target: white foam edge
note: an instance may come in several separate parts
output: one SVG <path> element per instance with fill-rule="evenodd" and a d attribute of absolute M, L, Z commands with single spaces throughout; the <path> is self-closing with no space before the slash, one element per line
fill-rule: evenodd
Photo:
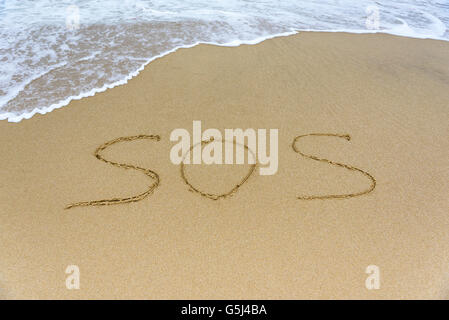
<path fill-rule="evenodd" d="M 261 37 L 251 40 L 234 40 L 226 43 L 204 42 L 197 42 L 193 44 L 180 46 L 162 53 L 151 58 L 143 64 L 135 71 L 129 74 L 123 79 L 103 86 L 99 88 L 95 88 L 87 92 L 80 93 L 79 95 L 74 96 L 70 96 L 56 103 L 44 108 L 36 108 L 31 111 L 18 114 L 11 112 L 0 113 L 0 120 L 6 120 L 9 122 L 19 122 L 25 119 L 29 119 L 38 113 L 43 115 L 57 109 L 68 105 L 73 100 L 78 100 L 95 95 L 96 94 L 121 85 L 127 84 L 129 80 L 135 77 L 150 63 L 155 60 L 163 57 L 180 49 L 191 48 L 201 44 L 215 45 L 218 46 L 234 47 L 247 44 L 248 45 L 252 45 L 277 37 L 290 36 L 299 32 L 293 30 L 288 32 L 272 35 L 265 37 Z"/>

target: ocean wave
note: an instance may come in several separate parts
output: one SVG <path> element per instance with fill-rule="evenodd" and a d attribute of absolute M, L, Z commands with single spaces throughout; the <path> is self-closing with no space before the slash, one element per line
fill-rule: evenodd
<path fill-rule="evenodd" d="M 203 43 L 226 46 L 234 46 L 242 44 L 254 44 L 272 37 L 288 35 L 301 31 L 321 31 L 367 33 L 381 32 L 410 37 L 449 40 L 449 2 L 444 0 L 382 1 L 317 0 L 307 1 L 290 0 L 266 1 L 222 0 L 218 1 L 192 0 L 117 0 L 109 1 L 0 0 L 0 114 L 0 119 L 15 122 L 30 118 L 37 113 L 43 114 L 66 105 L 73 100 L 87 97 L 125 83 L 140 72 L 151 61 L 182 48 L 188 48 Z"/>

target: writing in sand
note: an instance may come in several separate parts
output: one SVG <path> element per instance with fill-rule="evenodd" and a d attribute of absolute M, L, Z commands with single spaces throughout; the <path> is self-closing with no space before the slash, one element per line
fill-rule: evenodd
<path fill-rule="evenodd" d="M 86 201 L 69 204 L 65 209 L 84 206 L 98 206 L 122 204 L 140 201 L 151 195 L 160 184 L 160 176 L 155 171 L 130 164 L 116 162 L 104 158 L 101 153 L 107 148 L 114 144 L 127 142 L 144 139 L 155 141 L 157 142 L 161 140 L 160 135 L 134 135 L 136 136 L 120 137 L 104 143 L 95 150 L 94 155 L 98 160 L 119 168 L 136 170 L 148 176 L 153 181 L 147 190 L 137 195 L 128 197 Z M 363 175 L 370 181 L 370 185 L 363 190 L 344 194 L 312 195 L 299 195 L 296 199 L 303 200 L 314 200 L 319 199 L 323 200 L 332 199 L 346 199 L 365 195 L 373 191 L 376 186 L 376 179 L 369 173 L 359 168 L 327 159 L 304 153 L 299 149 L 298 144 L 299 140 L 308 137 L 331 137 L 342 138 L 349 141 L 351 137 L 347 134 L 325 133 L 311 133 L 297 136 L 293 139 L 292 146 L 293 151 L 305 158 L 326 163 L 330 165 L 340 167 Z M 185 173 L 185 167 L 184 162 L 180 162 L 180 175 L 181 179 L 189 188 L 189 190 L 194 192 L 207 199 L 216 200 L 228 198 L 234 194 L 246 183 L 253 174 L 258 164 L 257 158 L 251 165 L 249 170 L 245 176 L 229 191 L 219 194 L 214 194 L 203 191 L 192 185 Z M 255 153 L 245 144 L 240 144 L 235 141 L 219 140 L 223 143 L 229 143 L 245 149 L 255 157 Z M 202 146 L 206 146 L 212 142 L 217 143 L 213 138 L 199 142 Z M 193 145 L 188 152 L 197 146 Z"/>

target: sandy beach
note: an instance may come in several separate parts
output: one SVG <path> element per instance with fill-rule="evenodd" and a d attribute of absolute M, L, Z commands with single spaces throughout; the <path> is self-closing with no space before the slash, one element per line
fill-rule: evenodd
<path fill-rule="evenodd" d="M 268 40 L 256 45 L 243 45 L 235 48 L 206 45 L 183 49 L 150 63 L 141 73 L 126 84 L 71 103 L 66 107 L 16 123 L 0 122 L 1 161 L 0 200 L 0 297 L 12 299 L 82 299 L 86 298 L 189 299 L 376 299 L 424 298 L 449 299 L 449 120 L 449 42 L 415 39 L 382 34 L 319 33 L 302 32 L 296 35 Z M 214 201 L 190 191 L 180 174 L 180 166 L 170 162 L 170 133 L 178 127 L 191 131 L 194 119 L 201 121 L 203 128 L 259 128 L 279 130 L 279 167 L 276 174 L 263 176 L 256 172 L 230 197 Z M 102 151 L 103 156 L 112 161 L 152 169 L 161 180 L 152 194 L 138 202 L 103 206 L 65 207 L 73 202 L 129 197 L 145 192 L 153 182 L 141 172 L 114 167 L 97 159 L 93 154 L 98 146 L 117 138 L 138 135 L 159 135 L 160 141 L 144 139 L 117 143 Z M 202 190 L 224 194 L 248 172 L 249 165 L 208 166 L 188 165 L 190 180 Z M 291 148 L 294 137 L 312 133 L 349 134 L 351 141 L 333 136 L 307 136 L 296 143 L 304 153 L 360 168 L 375 178 L 376 186 L 370 193 L 345 199 L 301 200 L 300 195 L 351 194 L 367 189 L 371 182 L 366 176 L 337 166 L 303 157 Z M 368 290 L 365 285 L 368 265 L 378 265 L 381 275 L 380 290 Z M 71 264 L 80 268 L 80 290 L 67 290 L 65 270 Z"/>

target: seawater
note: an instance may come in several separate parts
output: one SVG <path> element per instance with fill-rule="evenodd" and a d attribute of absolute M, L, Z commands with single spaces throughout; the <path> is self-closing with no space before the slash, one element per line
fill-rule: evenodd
<path fill-rule="evenodd" d="M 127 82 L 153 60 L 181 48 L 191 47 L 201 43 L 231 46 L 243 44 L 254 44 L 272 37 L 289 35 L 303 30 L 312 31 L 342 31 L 360 33 L 381 32 L 410 37 L 427 38 L 449 41 L 449 0 L 380 0 L 376 1 L 322 0 L 209 0 L 87 0 L 69 1 L 47 0 L 0 0 L 0 119 L 16 122 L 31 117 L 37 113 L 45 113 L 68 104 L 71 100 L 83 98 Z"/>

